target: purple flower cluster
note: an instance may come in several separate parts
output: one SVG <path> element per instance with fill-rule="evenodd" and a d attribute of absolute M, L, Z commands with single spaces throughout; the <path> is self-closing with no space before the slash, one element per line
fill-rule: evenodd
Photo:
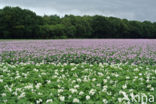
<path fill-rule="evenodd" d="M 104 58 L 107 62 L 109 61 L 113 63 L 114 61 L 114 63 L 118 60 L 121 62 L 126 62 L 132 60 L 137 60 L 137 62 L 144 59 L 145 62 L 149 63 L 149 60 L 152 60 L 152 62 L 156 62 L 156 40 L 152 39 L 69 39 L 67 40 L 20 40 L 0 41 L 0 61 L 4 60 L 2 56 L 7 52 L 14 52 L 14 59 L 17 60 L 21 58 L 28 57 L 30 56 L 34 58 L 37 57 L 43 57 L 43 58 L 52 56 L 56 55 L 60 55 L 57 57 L 61 57 L 61 55 L 68 54 L 75 54 L 78 56 L 77 57 L 82 55 L 84 54 L 89 56 L 87 57 L 94 57 L 92 56 L 100 57 Z M 10 57 L 9 55 L 8 58 Z"/>

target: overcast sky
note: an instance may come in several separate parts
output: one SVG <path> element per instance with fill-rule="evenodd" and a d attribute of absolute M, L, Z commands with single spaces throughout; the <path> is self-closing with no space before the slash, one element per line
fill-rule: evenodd
<path fill-rule="evenodd" d="M 155 21 L 156 23 L 156 0 L 0 0 L 0 8 L 2 8 L 5 6 L 20 6 L 18 7 L 29 9 L 35 12 L 39 15 L 41 15 L 48 14 L 46 15 L 56 14 L 62 16 L 66 14 L 83 15 L 93 15 L 97 14 L 107 16 L 112 16 L 122 18 L 126 18 L 132 20 L 138 20 L 142 21 L 146 20 Z"/>

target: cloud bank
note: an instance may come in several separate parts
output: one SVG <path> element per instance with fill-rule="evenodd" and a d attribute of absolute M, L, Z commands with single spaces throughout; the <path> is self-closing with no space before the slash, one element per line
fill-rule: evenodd
<path fill-rule="evenodd" d="M 156 0 L 0 0 L 0 8 L 2 8 L 6 6 L 20 6 L 18 7 L 29 9 L 35 12 L 39 15 L 51 15 L 56 14 L 60 16 L 64 16 L 66 14 L 81 15 L 94 15 L 99 14 L 97 15 L 112 16 L 121 18 L 125 18 L 131 20 L 138 20 L 143 21 L 145 20 L 156 21 Z"/>

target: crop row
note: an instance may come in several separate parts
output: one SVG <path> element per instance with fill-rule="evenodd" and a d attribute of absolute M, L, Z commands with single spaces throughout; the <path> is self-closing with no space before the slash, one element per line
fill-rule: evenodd
<path fill-rule="evenodd" d="M 29 103 L 30 104 L 38 103 L 37 104 L 43 103 L 44 104 L 48 103 L 49 104 L 59 104 L 57 103 L 66 104 L 76 103 L 85 104 L 118 104 L 130 102 L 134 104 L 133 99 L 131 99 L 132 95 L 140 95 L 140 97 L 135 98 L 135 102 L 143 102 L 142 95 L 146 95 L 147 99 L 144 99 L 144 102 L 150 102 L 151 104 L 154 102 L 156 95 L 156 66 L 146 65 L 139 65 L 117 64 L 106 64 L 108 63 L 100 64 L 102 63 L 96 64 L 85 64 L 87 63 L 76 64 L 72 63 L 68 64 L 54 64 L 56 63 L 47 64 L 39 63 L 35 64 L 23 63 L 17 64 L 11 65 L 13 64 L 0 63 L 0 102 L 6 104 L 4 103 L 13 104 L 23 104 L 23 101 L 25 104 Z M 130 99 L 128 100 L 123 98 L 126 96 Z"/>

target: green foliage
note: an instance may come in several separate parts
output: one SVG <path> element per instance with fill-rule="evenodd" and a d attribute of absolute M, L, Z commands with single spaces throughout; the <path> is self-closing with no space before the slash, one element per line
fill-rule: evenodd
<path fill-rule="evenodd" d="M 64 25 L 62 24 L 59 24 L 55 25 L 44 25 L 40 27 L 42 32 L 45 33 L 45 37 L 44 35 L 43 38 L 48 38 L 55 37 L 56 38 L 64 36 L 65 34 L 66 29 Z"/>
<path fill-rule="evenodd" d="M 38 30 L 39 29 L 38 26 L 42 24 L 41 21 L 42 23 L 42 18 L 36 15 L 36 14 L 29 10 L 22 9 L 18 7 L 13 7 L 15 8 L 9 7 L 5 7 L 2 11 L 1 9 L 0 16 L 0 34 L 2 34 L 2 37 L 0 38 L 35 38 L 33 37 L 37 38 L 36 33 Z"/>
<path fill-rule="evenodd" d="M 6 7 L 2 9 L 0 9 L 0 38 L 156 38 L 156 23 L 152 23 L 149 21 L 140 22 L 138 21 L 129 21 L 125 19 L 121 19 L 113 17 L 106 17 L 97 15 L 93 16 L 82 16 L 66 15 L 62 18 L 56 15 L 52 15 L 48 16 L 46 15 L 42 17 L 37 15 L 33 12 L 29 10 L 18 8 L 20 7 Z"/>

